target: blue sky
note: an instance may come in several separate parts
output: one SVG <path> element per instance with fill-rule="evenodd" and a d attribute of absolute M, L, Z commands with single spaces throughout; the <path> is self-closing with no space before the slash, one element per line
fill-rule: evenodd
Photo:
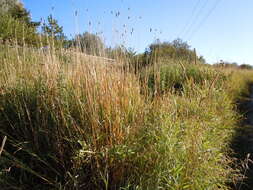
<path fill-rule="evenodd" d="M 245 63 L 253 65 L 253 0 L 148 0 L 45 0 L 41 1 L 29 0 L 23 0 L 24 5 L 31 13 L 33 20 L 39 20 L 47 17 L 50 13 L 55 17 L 64 28 L 64 32 L 70 37 L 77 33 L 87 31 L 97 33 L 101 36 L 107 45 L 113 45 L 122 43 L 129 47 L 133 48 L 139 52 L 143 52 L 148 45 L 158 38 L 164 41 L 170 41 L 179 37 L 188 42 L 191 46 L 196 48 L 199 55 L 203 55 L 210 64 L 221 59 L 228 61 L 234 61 L 240 64 Z M 115 15 L 119 12 L 119 16 Z"/>

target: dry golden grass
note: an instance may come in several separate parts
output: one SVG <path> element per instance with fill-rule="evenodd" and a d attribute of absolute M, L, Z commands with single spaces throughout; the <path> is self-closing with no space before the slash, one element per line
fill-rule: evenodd
<path fill-rule="evenodd" d="M 200 65 L 193 66 L 186 63 L 172 64 L 154 69 L 148 69 L 144 77 L 139 73 L 135 75 L 124 68 L 124 64 L 118 63 L 108 64 L 108 60 L 87 59 L 81 53 L 60 51 L 52 52 L 45 52 L 29 49 L 16 49 L 1 47 L 4 51 L 0 54 L 0 136 L 7 135 L 9 139 L 2 157 L 0 170 L 4 171 L 9 166 L 11 173 L 1 172 L 0 184 L 6 189 L 13 187 L 48 189 L 186 189 L 229 189 L 227 185 L 234 171 L 229 166 L 231 161 L 226 154 L 229 152 L 228 143 L 233 133 L 238 116 L 234 109 L 234 98 L 239 96 L 238 90 L 243 92 L 246 79 L 252 76 L 251 72 L 239 73 L 226 70 L 215 69 L 210 66 Z"/>

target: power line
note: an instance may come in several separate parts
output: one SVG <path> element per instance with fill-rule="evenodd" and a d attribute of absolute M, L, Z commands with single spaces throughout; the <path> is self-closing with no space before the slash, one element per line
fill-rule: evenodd
<path fill-rule="evenodd" d="M 189 37 L 189 40 L 193 38 L 194 36 L 199 30 L 206 21 L 211 15 L 218 6 L 220 2 L 221 3 L 222 0 L 216 0 L 214 4 L 207 14 L 206 15 L 200 22 L 195 29 L 195 31 L 194 29 Z"/>
<path fill-rule="evenodd" d="M 196 11 L 201 1 L 202 0 L 198 0 L 194 6 L 192 10 L 191 15 L 192 16 L 188 17 L 188 20 L 181 31 L 178 36 L 179 37 L 184 33 L 189 25 L 189 24 L 192 20 L 193 16 L 195 15 L 195 11 Z"/>
<path fill-rule="evenodd" d="M 188 29 L 184 34 L 183 37 L 187 37 L 187 36 L 196 24 L 201 14 L 207 5 L 208 4 L 208 0 L 205 0 L 195 16 L 190 24 L 189 28 Z"/>

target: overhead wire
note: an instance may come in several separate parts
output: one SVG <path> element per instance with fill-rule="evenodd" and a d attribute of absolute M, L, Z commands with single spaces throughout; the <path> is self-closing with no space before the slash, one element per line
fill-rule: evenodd
<path fill-rule="evenodd" d="M 191 40 L 194 36 L 199 30 L 206 21 L 212 14 L 221 2 L 223 0 L 216 0 L 214 4 L 210 10 L 208 12 L 204 18 L 202 19 L 194 30 L 192 30 L 191 34 L 189 36 L 188 40 Z"/>
<path fill-rule="evenodd" d="M 201 1 L 202 0 L 197 0 L 194 6 L 193 7 L 192 12 L 191 10 L 191 14 L 188 18 L 188 19 L 186 23 L 180 32 L 178 36 L 179 37 L 184 33 L 192 20 L 193 16 L 195 15 L 195 11 L 196 11 Z"/>
<path fill-rule="evenodd" d="M 191 32 L 193 28 L 197 23 L 201 14 L 207 5 L 208 4 L 208 0 L 205 0 L 202 5 L 198 10 L 198 11 L 195 16 L 196 17 L 193 17 L 192 21 L 189 26 L 188 28 L 184 34 L 184 35 L 181 36 L 184 38 L 186 38 L 190 32 Z"/>

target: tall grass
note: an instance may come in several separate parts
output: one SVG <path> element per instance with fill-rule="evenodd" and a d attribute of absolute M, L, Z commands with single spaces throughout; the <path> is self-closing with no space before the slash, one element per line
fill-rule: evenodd
<path fill-rule="evenodd" d="M 179 189 L 229 189 L 226 185 L 233 173 L 228 164 L 232 161 L 227 157 L 228 147 L 228 142 L 231 137 L 238 115 L 233 110 L 233 99 L 228 92 L 230 88 L 227 84 L 232 75 L 206 66 L 184 64 L 165 66 L 154 72 L 148 71 L 145 75 L 145 80 L 138 76 L 124 70 L 122 65 L 115 63 L 111 64 L 104 60 L 88 58 L 80 53 L 72 52 L 42 52 L 37 50 L 0 47 L 3 51 L 0 56 L 0 136 L 8 135 L 8 140 L 0 160 L 0 184 L 3 189 Z M 142 93 L 153 91 L 158 88 L 157 93 Z M 179 86 L 180 93 L 176 92 Z"/>

